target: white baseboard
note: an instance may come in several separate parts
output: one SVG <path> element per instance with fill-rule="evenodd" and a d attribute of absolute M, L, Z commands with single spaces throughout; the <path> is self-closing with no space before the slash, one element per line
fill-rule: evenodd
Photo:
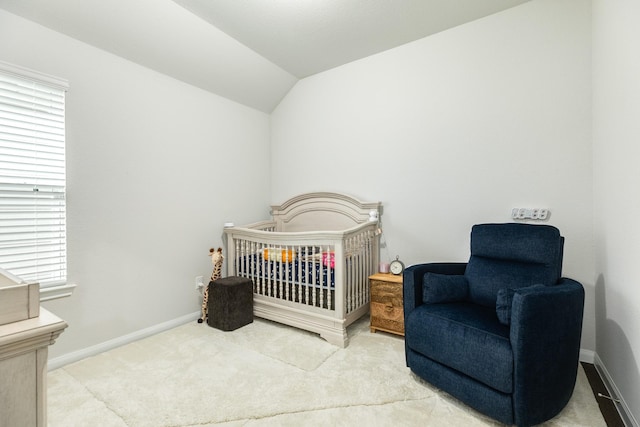
<path fill-rule="evenodd" d="M 579 357 L 579 361 L 587 363 L 594 364 L 595 356 L 595 352 L 591 350 L 580 349 Z"/>
<path fill-rule="evenodd" d="M 101 353 L 139 340 L 196 320 L 200 318 L 201 312 L 199 311 L 169 321 L 110 340 L 105 342 L 54 358 L 48 360 L 48 370 L 50 371 L 78 361 L 88 357 L 94 356 Z"/>
<path fill-rule="evenodd" d="M 595 352 L 594 363 L 596 369 L 600 375 L 608 392 L 610 397 L 614 399 L 615 405 L 626 427 L 639 427 L 638 421 L 635 418 L 629 408 L 625 400 L 599 356 Z"/>

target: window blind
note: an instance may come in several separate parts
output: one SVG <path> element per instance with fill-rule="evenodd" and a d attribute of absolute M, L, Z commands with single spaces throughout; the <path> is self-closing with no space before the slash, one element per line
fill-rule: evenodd
<path fill-rule="evenodd" d="M 46 79 L 34 78 L 34 72 L 23 74 L 0 66 L 0 266 L 28 282 L 40 282 L 41 286 L 54 285 L 66 282 L 66 218 L 65 183 L 65 86 L 51 83 Z"/>

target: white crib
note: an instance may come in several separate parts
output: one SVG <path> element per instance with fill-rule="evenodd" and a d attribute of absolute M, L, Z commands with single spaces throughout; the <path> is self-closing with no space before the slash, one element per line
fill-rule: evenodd
<path fill-rule="evenodd" d="M 293 198 L 278 206 L 271 206 L 272 220 L 239 227 L 226 227 L 228 274 L 250 278 L 254 285 L 254 315 L 316 333 L 331 343 L 343 347 L 348 344 L 347 326 L 368 312 L 370 299 L 368 277 L 377 271 L 379 255 L 379 237 L 378 218 L 381 207 L 380 202 L 365 203 L 344 194 L 323 192 L 304 194 Z"/>

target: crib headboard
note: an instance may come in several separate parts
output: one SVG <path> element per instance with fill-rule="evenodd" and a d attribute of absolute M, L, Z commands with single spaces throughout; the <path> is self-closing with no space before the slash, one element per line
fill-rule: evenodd
<path fill-rule="evenodd" d="M 336 231 L 345 230 L 360 224 L 379 219 L 381 207 L 381 202 L 362 202 L 350 196 L 341 193 L 321 192 L 314 192 L 296 196 L 279 205 L 271 205 L 271 212 L 277 231 L 297 232 L 312 231 Z"/>

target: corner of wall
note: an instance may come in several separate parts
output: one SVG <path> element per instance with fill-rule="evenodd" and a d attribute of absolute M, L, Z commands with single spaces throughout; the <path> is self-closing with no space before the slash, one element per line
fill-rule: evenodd
<path fill-rule="evenodd" d="M 609 396 L 613 401 L 625 425 L 626 426 L 639 427 L 638 421 L 636 420 L 624 398 L 621 394 L 604 364 L 596 352 L 594 355 L 594 365 L 604 384 L 608 392 Z M 582 359 L 582 349 L 581 351 L 581 361 Z"/>

